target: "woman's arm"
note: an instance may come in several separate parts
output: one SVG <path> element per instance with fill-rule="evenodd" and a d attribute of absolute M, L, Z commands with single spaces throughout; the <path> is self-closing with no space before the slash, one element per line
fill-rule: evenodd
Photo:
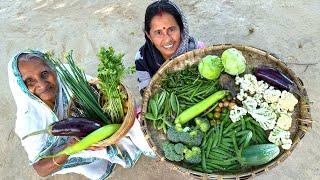
<path fill-rule="evenodd" d="M 33 168 L 35 169 L 39 176 L 44 177 L 45 177 L 59 170 L 62 165 L 67 161 L 68 157 L 68 155 L 62 155 L 52 158 L 46 158 L 42 159 L 34 164 L 33 163 Z M 78 138 L 74 137 L 75 138 L 70 138 L 68 142 L 67 143 L 65 148 L 74 144 L 78 142 L 79 140 Z M 90 146 L 87 150 L 95 151 L 103 149 L 105 149 L 105 147 L 103 146 Z"/>
<path fill-rule="evenodd" d="M 34 164 L 33 163 L 33 168 L 35 169 L 39 176 L 44 177 L 45 177 L 60 169 L 60 165 L 61 167 L 66 161 L 68 157 L 67 155 L 63 155 L 52 158 L 46 158 L 42 159 Z"/>
<path fill-rule="evenodd" d="M 59 170 L 62 165 L 67 161 L 68 157 L 68 155 L 61 155 L 53 158 L 54 157 L 48 158 L 44 158 L 33 164 L 33 167 L 36 171 L 39 176 L 44 177 L 45 177 Z M 78 140 L 79 139 L 73 138 L 69 138 L 63 149 L 71 145 L 75 144 Z"/>
<path fill-rule="evenodd" d="M 145 64 L 143 58 L 142 58 L 140 50 L 136 53 L 135 60 L 136 75 L 137 77 L 139 90 L 141 95 L 143 95 L 145 89 L 148 85 L 151 79 L 151 77 L 145 66 Z"/>

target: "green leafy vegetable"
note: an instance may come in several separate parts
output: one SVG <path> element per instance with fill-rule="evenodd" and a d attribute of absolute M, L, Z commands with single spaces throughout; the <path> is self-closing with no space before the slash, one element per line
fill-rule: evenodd
<path fill-rule="evenodd" d="M 210 124 L 208 120 L 209 119 L 197 117 L 195 119 L 196 124 L 200 129 L 201 131 L 205 133 L 209 130 L 210 126 Z"/>
<path fill-rule="evenodd" d="M 175 150 L 175 144 L 172 143 L 168 141 L 165 141 L 162 146 L 165 156 L 168 160 L 172 161 L 176 161 L 178 162 L 183 160 L 184 159 L 184 155 L 179 153 L 179 155 Z"/>
<path fill-rule="evenodd" d="M 201 162 L 201 149 L 198 147 L 192 147 L 191 150 L 189 148 L 186 152 L 185 150 L 185 161 L 191 164 L 197 164 Z"/>
<path fill-rule="evenodd" d="M 102 47 L 99 52 L 98 56 L 100 61 L 98 68 L 98 78 L 100 81 L 99 85 L 100 85 L 101 90 L 105 96 L 106 102 L 103 107 L 103 109 L 110 117 L 113 123 L 118 123 L 122 121 L 124 116 L 124 112 L 122 104 L 123 100 L 126 99 L 126 94 L 119 88 L 120 86 L 121 80 L 124 76 L 126 71 L 124 66 L 122 63 L 122 59 L 125 54 L 116 54 L 112 47 L 107 48 Z"/>
<path fill-rule="evenodd" d="M 223 70 L 223 66 L 221 60 L 218 56 L 208 55 L 207 56 L 203 58 L 200 62 L 198 66 L 199 71 L 202 76 L 210 80 L 214 80 L 218 78 Z"/>
<path fill-rule="evenodd" d="M 168 131 L 167 132 L 167 137 L 171 142 L 182 143 L 188 146 L 189 147 L 195 146 L 199 146 L 201 143 L 203 138 L 203 134 L 200 130 L 196 129 L 190 129 L 190 131 L 184 131 L 176 127 L 169 127 Z"/>
<path fill-rule="evenodd" d="M 229 48 L 222 53 L 221 58 L 226 74 L 227 73 L 231 75 L 238 75 L 244 72 L 246 68 L 246 61 L 244 57 L 241 52 L 234 48 Z"/>

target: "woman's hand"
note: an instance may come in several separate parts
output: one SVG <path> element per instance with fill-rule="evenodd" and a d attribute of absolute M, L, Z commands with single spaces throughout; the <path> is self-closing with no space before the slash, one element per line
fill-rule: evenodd
<path fill-rule="evenodd" d="M 60 169 L 60 167 L 64 164 L 68 157 L 67 155 L 61 155 L 56 157 L 46 158 L 42 159 L 34 164 L 33 163 L 33 168 L 35 169 L 39 176 L 44 177 L 45 177 Z"/>
<path fill-rule="evenodd" d="M 97 151 L 98 150 L 102 150 L 106 148 L 107 147 L 101 146 L 93 146 L 95 145 L 88 147 L 87 150 Z"/>

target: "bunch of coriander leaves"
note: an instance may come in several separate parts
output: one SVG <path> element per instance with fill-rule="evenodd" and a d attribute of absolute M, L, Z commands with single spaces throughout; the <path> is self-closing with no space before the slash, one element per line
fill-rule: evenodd
<path fill-rule="evenodd" d="M 124 117 L 124 111 L 123 104 L 128 98 L 126 93 L 124 89 L 121 85 L 121 80 L 123 79 L 124 75 L 128 73 L 132 73 L 132 67 L 126 69 L 122 62 L 124 54 L 116 54 L 114 49 L 111 47 L 107 48 L 101 47 L 98 56 L 100 62 L 98 66 L 98 76 L 100 88 L 105 97 L 105 103 L 102 108 L 104 112 L 106 112 L 110 116 L 112 123 L 121 123 Z"/>

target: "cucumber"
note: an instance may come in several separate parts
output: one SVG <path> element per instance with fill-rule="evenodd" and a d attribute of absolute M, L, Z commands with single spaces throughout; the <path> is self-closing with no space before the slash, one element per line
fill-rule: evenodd
<path fill-rule="evenodd" d="M 260 144 L 256 145 L 252 145 L 244 149 L 241 156 L 241 163 L 246 166 L 256 166 L 265 164 L 269 162 L 278 156 L 280 152 L 280 150 L 278 146 L 274 144 Z"/>

